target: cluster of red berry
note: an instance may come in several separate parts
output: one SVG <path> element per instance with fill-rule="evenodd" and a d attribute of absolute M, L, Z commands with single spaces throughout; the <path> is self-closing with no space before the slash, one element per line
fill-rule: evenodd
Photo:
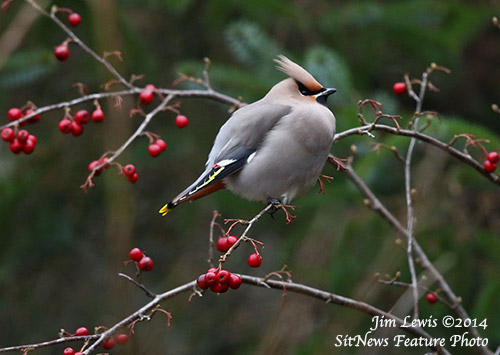
<path fill-rule="evenodd" d="M 97 170 L 96 171 L 94 176 L 99 176 L 102 172 L 104 169 L 108 170 L 110 166 L 108 163 L 107 165 L 108 159 L 109 158 L 105 157 L 103 159 L 97 160 L 92 161 L 88 166 L 88 170 L 90 173 L 93 169 L 102 164 L 104 164 L 104 166 Z"/>
<path fill-rule="evenodd" d="M 128 342 L 129 336 L 123 333 L 119 333 L 114 338 L 110 337 L 106 339 L 102 342 L 102 345 L 105 350 L 108 350 L 112 348 L 117 344 L 122 345 Z M 84 327 L 79 327 L 73 336 L 85 336 L 89 335 L 88 329 Z M 64 350 L 63 355 L 80 355 L 84 352 L 75 352 L 73 348 L 68 347 Z"/>
<path fill-rule="evenodd" d="M 128 342 L 129 336 L 123 333 L 119 333 L 121 334 L 117 334 L 114 338 L 110 337 L 106 339 L 102 342 L 102 347 L 106 350 L 112 349 L 116 344 L 121 345 L 122 345 Z"/>
<path fill-rule="evenodd" d="M 153 101 L 155 92 L 156 92 L 156 87 L 151 84 L 147 84 L 144 89 L 139 95 L 139 104 L 144 105 L 148 105 Z M 179 114 L 178 114 L 175 119 L 176 126 L 179 128 L 182 128 L 188 125 L 189 121 L 187 117 L 183 115 Z M 155 156 L 157 155 L 152 155 Z"/>
<path fill-rule="evenodd" d="M 497 166 L 497 164 L 500 160 L 500 155 L 496 152 L 489 152 L 487 155 L 487 159 L 484 163 L 484 167 L 487 172 L 492 173 L 496 170 Z"/>
<path fill-rule="evenodd" d="M 136 262 L 139 269 L 143 271 L 149 271 L 153 269 L 154 263 L 152 259 L 144 254 L 139 248 L 133 248 L 129 253 L 129 257 L 132 261 Z"/>
<path fill-rule="evenodd" d="M 238 238 L 234 236 L 231 235 L 227 237 L 220 237 L 217 242 L 216 245 L 218 251 L 222 252 L 226 252 L 237 242 Z M 262 257 L 258 253 L 254 253 L 249 256 L 247 261 L 249 266 L 252 267 L 258 267 L 260 266 L 262 261 Z"/>
<path fill-rule="evenodd" d="M 9 150 L 15 154 L 23 152 L 26 154 L 32 153 L 35 148 L 37 141 L 35 135 L 31 134 L 25 129 L 18 130 L 18 127 L 22 127 L 28 123 L 37 123 L 40 119 L 40 115 L 35 115 L 28 120 L 20 123 L 12 128 L 8 127 L 3 129 L 0 133 L 1 139 L 9 143 Z M 35 111 L 31 108 L 26 109 L 24 113 L 18 108 L 10 108 L 7 114 L 8 119 L 10 122 L 18 120 L 27 115 L 31 114 Z"/>
<path fill-rule="evenodd" d="M 103 111 L 99 108 L 95 109 L 91 116 L 87 110 L 79 110 L 73 117 L 69 113 L 59 122 L 58 127 L 61 132 L 65 134 L 71 133 L 74 136 L 80 136 L 83 132 L 83 125 L 87 124 L 91 120 L 97 123 L 104 121 L 104 115 Z"/>
<path fill-rule="evenodd" d="M 227 237 L 220 237 L 217 242 L 216 245 L 217 250 L 221 252 L 226 252 L 237 242 L 238 238 L 234 236 L 231 235 Z"/>
<path fill-rule="evenodd" d="M 136 171 L 136 167 L 132 164 L 127 164 L 126 166 L 122 168 L 122 171 L 124 175 L 131 183 L 135 183 L 137 181 L 138 177 L 138 175 Z"/>
<path fill-rule="evenodd" d="M 217 293 L 222 293 L 226 292 L 229 288 L 234 289 L 238 289 L 242 282 L 241 277 L 226 270 L 222 269 L 214 268 L 210 268 L 206 273 L 199 276 L 197 280 L 197 284 L 201 289 L 205 290 L 209 288 L 212 292 Z"/>
<path fill-rule="evenodd" d="M 151 143 L 148 148 L 148 152 L 152 157 L 156 157 L 164 151 L 167 147 L 167 145 L 165 141 L 160 138 L 153 142 L 155 143 Z"/>
<path fill-rule="evenodd" d="M 64 61 L 68 58 L 70 53 L 69 50 L 68 45 L 65 41 L 64 43 L 58 46 L 54 49 L 54 56 L 60 61 Z M 78 26 L 81 22 L 81 16 L 77 13 L 73 12 L 69 14 L 68 18 L 68 22 L 70 26 L 74 27 Z"/>

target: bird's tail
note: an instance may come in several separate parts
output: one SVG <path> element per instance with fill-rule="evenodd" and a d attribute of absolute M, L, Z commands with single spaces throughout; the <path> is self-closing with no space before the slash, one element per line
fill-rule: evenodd
<path fill-rule="evenodd" d="M 165 204 L 159 211 L 160 215 L 161 213 L 163 217 L 164 216 L 173 209 L 174 206 L 173 206 L 170 201 L 169 203 Z"/>
<path fill-rule="evenodd" d="M 185 202 L 192 201 L 224 188 L 224 184 L 222 180 L 227 174 L 221 174 L 225 169 L 225 167 L 215 166 L 213 168 L 203 175 L 171 201 L 163 206 L 158 212 L 164 216 L 174 208 L 179 205 Z"/>

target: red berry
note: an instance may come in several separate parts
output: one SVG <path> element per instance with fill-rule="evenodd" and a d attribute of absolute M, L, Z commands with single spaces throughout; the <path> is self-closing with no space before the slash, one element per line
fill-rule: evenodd
<path fill-rule="evenodd" d="M 108 169 L 110 168 L 110 164 L 108 163 L 109 159 L 108 157 L 105 157 L 101 159 L 100 162 L 100 163 L 104 163 L 105 165 L 103 167 L 104 169 Z"/>
<path fill-rule="evenodd" d="M 156 88 L 153 84 L 149 84 L 145 86 L 145 90 L 148 90 L 153 92 L 157 89 Z"/>
<path fill-rule="evenodd" d="M 96 167 L 100 165 L 101 162 L 97 160 L 93 160 L 88 166 L 88 171 L 90 172 L 96 168 Z M 98 176 L 102 173 L 103 169 L 104 168 L 99 168 L 101 169 L 96 170 L 94 174 L 94 176 Z"/>
<path fill-rule="evenodd" d="M 23 116 L 21 110 L 17 108 L 10 108 L 7 114 L 9 121 L 14 121 L 21 118 Z"/>
<path fill-rule="evenodd" d="M 138 179 L 138 175 L 139 174 L 135 173 L 131 176 L 126 178 L 128 178 L 128 179 L 131 183 L 135 183 Z"/>
<path fill-rule="evenodd" d="M 205 277 L 205 281 L 208 286 L 212 286 L 216 284 L 217 282 L 217 273 L 210 271 L 209 271 L 204 275 Z"/>
<path fill-rule="evenodd" d="M 68 21 L 71 26 L 74 27 L 78 26 L 81 22 L 81 17 L 78 13 L 74 13 L 74 12 L 70 14 L 68 18 Z"/>
<path fill-rule="evenodd" d="M 37 140 L 36 136 L 35 136 L 31 134 L 29 134 L 27 141 L 31 141 L 29 140 L 33 141 L 34 145 L 35 144 L 37 143 Z"/>
<path fill-rule="evenodd" d="M 91 117 L 94 122 L 101 122 L 105 119 L 103 111 L 101 109 L 98 109 L 94 110 Z"/>
<path fill-rule="evenodd" d="M 487 172 L 492 173 L 496 170 L 497 166 L 497 164 L 492 162 L 488 160 L 487 159 L 484 163 L 484 167 Z"/>
<path fill-rule="evenodd" d="M 107 350 L 111 349 L 115 346 L 115 342 L 114 338 L 111 337 L 106 339 L 102 342 L 102 347 Z"/>
<path fill-rule="evenodd" d="M 19 154 L 23 149 L 23 144 L 16 138 L 14 138 L 11 142 L 10 140 L 9 149 L 15 154 Z"/>
<path fill-rule="evenodd" d="M 29 122 L 34 123 L 38 122 L 40 120 L 41 116 L 38 114 L 36 115 L 35 115 L 29 119 Z M 25 111 L 25 116 L 29 115 L 35 112 L 36 111 L 30 108 Z"/>
<path fill-rule="evenodd" d="M 58 127 L 61 132 L 67 134 L 65 133 L 69 133 L 73 130 L 71 128 L 72 122 L 71 120 L 64 118 L 59 123 Z"/>
<path fill-rule="evenodd" d="M 134 261 L 138 262 L 142 259 L 144 255 L 142 251 L 138 248 L 133 248 L 129 253 L 129 258 Z"/>
<path fill-rule="evenodd" d="M 205 277 L 206 276 L 205 274 L 201 274 L 197 279 L 197 284 L 200 288 L 204 290 L 208 288 L 209 288 L 209 284 L 206 282 Z"/>
<path fill-rule="evenodd" d="M 233 274 L 231 274 L 230 277 L 229 283 L 229 287 L 233 289 L 237 289 L 241 286 L 242 280 L 240 276 Z"/>
<path fill-rule="evenodd" d="M 75 333 L 75 336 L 84 336 L 89 335 L 89 330 L 85 327 L 81 327 L 77 329 Z"/>
<path fill-rule="evenodd" d="M 223 284 L 221 283 L 217 283 L 211 286 L 210 287 L 211 291 L 215 292 L 216 293 L 223 293 L 227 291 L 229 287 L 228 283 Z"/>
<path fill-rule="evenodd" d="M 35 148 L 36 144 L 36 138 L 32 139 L 30 139 L 30 137 L 34 137 L 33 135 L 29 135 L 29 136 L 26 142 L 24 143 L 23 148 L 23 152 L 26 154 L 31 154 Z"/>
<path fill-rule="evenodd" d="M 260 266 L 262 261 L 262 258 L 259 254 L 255 253 L 254 253 L 249 256 L 247 261 L 249 266 L 251 267 L 255 267 L 255 268 Z"/>
<path fill-rule="evenodd" d="M 238 238 L 234 236 L 228 236 L 227 239 L 227 244 L 229 247 L 229 248 L 231 247 L 237 242 Z"/>
<path fill-rule="evenodd" d="M 23 145 L 27 140 L 29 135 L 29 133 L 28 131 L 23 129 L 23 130 L 18 131 L 17 138 Z"/>
<path fill-rule="evenodd" d="M 122 345 L 126 343 L 127 343 L 128 339 L 129 339 L 128 335 L 121 333 L 119 334 L 117 334 L 115 338 L 117 344 Z"/>
<path fill-rule="evenodd" d="M 489 152 L 487 156 L 488 161 L 495 164 L 499 162 L 500 160 L 500 155 L 496 152 Z"/>
<path fill-rule="evenodd" d="M 428 292 L 426 296 L 426 301 L 427 299 L 428 303 L 433 304 L 437 302 L 438 300 L 437 293 L 435 292 Z"/>
<path fill-rule="evenodd" d="M 218 274 L 217 275 L 218 282 L 224 284 L 229 284 L 230 278 L 230 272 L 226 270 L 220 270 Z"/>
<path fill-rule="evenodd" d="M 219 270 L 217 269 L 219 268 L 212 267 L 208 269 L 207 272 L 212 272 L 216 274 L 217 274 Z"/>
<path fill-rule="evenodd" d="M 178 128 L 182 128 L 188 125 L 189 122 L 186 116 L 182 115 L 177 115 L 175 121 L 176 124 Z"/>
<path fill-rule="evenodd" d="M 9 128 L 4 128 L 1 132 L 0 137 L 1 135 L 2 140 L 7 141 L 11 141 L 16 137 L 15 132 L 12 128 L 8 127 Z"/>
<path fill-rule="evenodd" d="M 226 252 L 229 250 L 230 246 L 229 246 L 227 241 L 228 241 L 226 237 L 220 237 L 217 242 L 216 244 L 217 250 L 219 250 L 221 252 Z"/>
<path fill-rule="evenodd" d="M 162 151 L 166 150 L 167 146 L 166 142 L 165 141 L 161 139 L 157 139 L 155 143 L 155 144 L 159 146 L 161 150 Z"/>
<path fill-rule="evenodd" d="M 395 94 L 400 95 L 398 94 L 402 94 L 406 92 L 406 84 L 402 82 L 396 82 L 393 86 L 393 90 Z"/>
<path fill-rule="evenodd" d="M 79 110 L 74 116 L 75 121 L 81 125 L 88 123 L 90 119 L 90 115 L 88 111 L 86 110 Z"/>
<path fill-rule="evenodd" d="M 141 92 L 139 96 L 139 100 L 140 104 L 145 105 L 149 105 L 152 101 L 154 97 L 154 96 L 153 92 L 149 90 L 144 90 L 146 91 Z"/>
<path fill-rule="evenodd" d="M 90 163 L 89 163 L 88 167 L 88 171 L 90 172 L 96 168 L 99 164 L 99 161 L 97 160 L 95 160 Z"/>
<path fill-rule="evenodd" d="M 154 157 L 158 156 L 162 151 L 161 147 L 156 144 L 150 144 L 148 148 L 148 151 L 151 156 Z"/>
<path fill-rule="evenodd" d="M 55 48 L 54 53 L 55 57 L 60 61 L 64 61 L 68 58 L 70 53 L 67 45 L 60 45 Z"/>
<path fill-rule="evenodd" d="M 71 132 L 73 136 L 80 136 L 83 132 L 83 126 L 81 125 L 75 121 L 71 121 L 71 127 L 70 125 Z"/>
<path fill-rule="evenodd" d="M 149 271 L 153 269 L 154 263 L 152 259 L 150 257 L 144 256 L 138 263 L 138 267 L 143 271 Z"/>
<path fill-rule="evenodd" d="M 128 177 L 129 177 L 133 176 L 136 172 L 136 169 L 134 165 L 132 164 L 127 164 L 122 170 L 124 174 Z"/>
<path fill-rule="evenodd" d="M 75 351 L 70 347 L 66 347 L 68 348 L 64 349 L 63 355 L 75 355 Z"/>

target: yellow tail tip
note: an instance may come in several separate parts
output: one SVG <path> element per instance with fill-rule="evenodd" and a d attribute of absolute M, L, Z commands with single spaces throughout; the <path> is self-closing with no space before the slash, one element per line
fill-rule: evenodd
<path fill-rule="evenodd" d="M 168 204 L 164 205 L 159 211 L 160 215 L 161 213 L 163 217 L 164 216 L 169 212 L 170 212 L 170 209 L 168 208 Z"/>

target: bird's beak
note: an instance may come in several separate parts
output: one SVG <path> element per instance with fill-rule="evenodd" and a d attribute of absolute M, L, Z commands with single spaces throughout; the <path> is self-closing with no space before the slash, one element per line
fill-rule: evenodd
<path fill-rule="evenodd" d="M 327 89 L 320 94 L 322 96 L 328 96 L 335 93 L 338 90 L 334 88 L 329 88 Z"/>
<path fill-rule="evenodd" d="M 318 94 L 316 96 L 316 100 L 317 102 L 326 106 L 327 102 L 327 99 L 329 95 L 333 94 L 338 90 L 334 88 L 329 88 L 322 91 Z"/>

